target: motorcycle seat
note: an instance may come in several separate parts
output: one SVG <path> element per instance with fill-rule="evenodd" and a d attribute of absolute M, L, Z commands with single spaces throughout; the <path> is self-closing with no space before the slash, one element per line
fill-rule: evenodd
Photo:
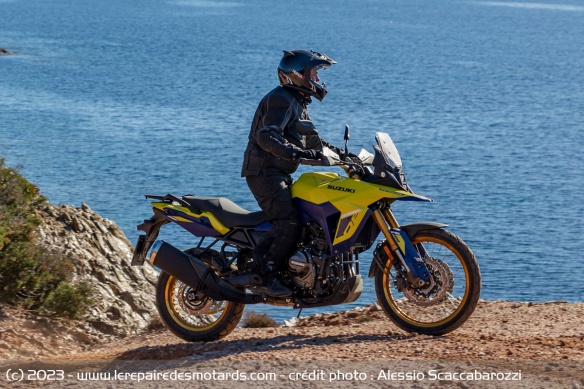
<path fill-rule="evenodd" d="M 247 227 L 255 226 L 267 221 L 267 217 L 263 211 L 252 212 L 242 208 L 227 198 L 221 197 L 201 197 L 188 195 L 181 198 L 190 205 L 191 210 L 196 212 L 200 211 L 211 212 L 226 228 L 249 226 Z"/>

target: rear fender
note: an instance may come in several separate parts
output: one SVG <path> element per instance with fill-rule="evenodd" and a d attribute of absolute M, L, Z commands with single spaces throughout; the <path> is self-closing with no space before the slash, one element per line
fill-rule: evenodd
<path fill-rule="evenodd" d="M 160 228 L 164 225 L 170 222 L 165 216 L 163 212 L 157 208 L 153 208 L 153 215 L 150 219 L 146 220 L 141 224 L 137 226 L 137 229 L 146 233 L 146 235 L 141 235 L 138 237 L 138 241 L 135 248 L 131 264 L 133 266 L 139 266 L 143 265 L 146 256 L 153 243 L 155 242 L 159 234 Z"/>
<path fill-rule="evenodd" d="M 401 226 L 400 227 L 401 230 L 405 231 L 410 240 L 413 240 L 416 235 L 421 231 L 431 230 L 436 229 L 442 229 L 448 227 L 448 225 L 440 223 L 434 222 L 422 222 L 420 223 L 414 223 Z M 377 270 L 383 268 L 385 264 L 381 263 L 377 256 L 375 254 L 370 267 L 368 275 L 369 278 L 374 277 Z"/>

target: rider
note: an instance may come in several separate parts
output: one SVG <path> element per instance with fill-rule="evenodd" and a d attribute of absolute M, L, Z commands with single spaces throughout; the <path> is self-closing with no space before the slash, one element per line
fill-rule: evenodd
<path fill-rule="evenodd" d="M 280 282 L 279 271 L 283 270 L 285 262 L 293 252 L 299 236 L 300 228 L 290 189 L 293 180 L 290 175 L 296 171 L 301 159 L 322 159 L 322 145 L 337 149 L 320 138 L 316 129 L 310 119 L 307 108 L 312 96 L 321 102 L 327 93 L 326 85 L 320 82 L 318 71 L 337 62 L 324 54 L 305 50 L 285 51 L 278 67 L 280 85 L 267 94 L 261 101 L 256 111 L 251 127 L 248 144 L 244 156 L 242 174 L 259 205 L 273 226 L 271 236 L 260 243 L 254 253 L 254 259 L 261 263 L 260 275 L 262 276 L 267 295 L 282 297 L 291 295 L 292 291 Z"/>

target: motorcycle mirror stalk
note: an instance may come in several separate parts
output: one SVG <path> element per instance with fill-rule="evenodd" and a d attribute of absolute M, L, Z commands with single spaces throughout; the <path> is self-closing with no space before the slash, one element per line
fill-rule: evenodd
<path fill-rule="evenodd" d="M 350 128 L 348 124 L 346 124 L 345 127 L 344 137 L 345 143 L 345 147 L 344 154 L 347 155 L 348 155 L 348 142 L 350 138 Z"/>

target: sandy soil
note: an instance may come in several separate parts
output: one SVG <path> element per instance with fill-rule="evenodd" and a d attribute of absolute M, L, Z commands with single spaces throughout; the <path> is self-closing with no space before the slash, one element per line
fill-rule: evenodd
<path fill-rule="evenodd" d="M 0 372 L 0 386 L 8 368 L 51 368 L 71 372 L 64 380 L 49 383 L 55 386 L 79 387 L 89 385 L 74 375 L 79 371 L 117 371 L 151 373 L 150 380 L 140 382 L 138 387 L 180 387 L 187 383 L 162 376 L 152 376 L 152 372 L 202 372 L 222 374 L 238 372 L 239 376 L 199 376 L 201 387 L 256 387 L 296 386 L 301 387 L 501 387 L 548 388 L 553 387 L 584 388 L 584 303 L 570 304 L 562 302 L 536 303 L 493 302 L 481 301 L 476 311 L 466 324 L 451 334 L 439 337 L 405 333 L 393 325 L 375 305 L 348 312 L 310 317 L 302 320 L 295 327 L 259 328 L 236 328 L 227 338 L 211 343 L 187 343 L 163 329 L 84 349 L 74 340 L 34 339 L 51 347 L 37 347 L 36 355 L 13 356 L 9 351 L 11 338 L 16 339 L 14 333 L 19 333 L 22 347 L 25 329 L 0 329 L 0 351 L 4 346 L 6 362 Z M 261 374 L 276 373 L 276 380 L 250 381 L 253 372 Z M 118 378 L 116 387 L 137 385 L 136 380 Z M 91 386 L 108 387 L 104 380 L 91 381 Z M 48 383 L 30 382 L 26 385 Z"/>

